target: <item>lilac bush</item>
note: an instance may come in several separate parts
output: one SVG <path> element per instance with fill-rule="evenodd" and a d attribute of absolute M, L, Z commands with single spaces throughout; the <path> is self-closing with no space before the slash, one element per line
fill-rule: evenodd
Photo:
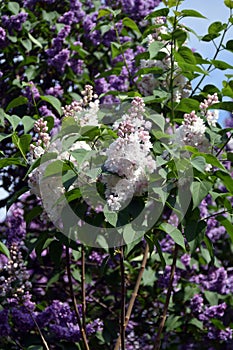
<path fill-rule="evenodd" d="M 1 223 L 0 260 L 0 349 L 112 349 L 116 350 L 145 349 L 151 350 L 166 349 L 232 349 L 233 314 L 232 305 L 233 278 L 232 259 L 233 226 L 232 217 L 233 192 L 232 167 L 232 85 L 231 64 L 220 60 L 218 55 L 221 50 L 233 51 L 232 40 L 226 40 L 226 34 L 232 26 L 232 0 L 223 1 L 230 14 L 225 24 L 217 21 L 209 25 L 208 33 L 199 39 L 216 47 L 215 57 L 204 58 L 189 46 L 189 34 L 192 30 L 183 24 L 184 17 L 205 18 L 199 11 L 180 9 L 181 0 L 163 0 L 163 7 L 157 8 L 161 1 L 91 1 L 20 0 L 16 2 L 6 1 L 0 5 L 0 95 L 1 187 L 7 191 L 7 196 L 0 201 L 1 207 L 7 207 L 7 216 Z M 213 84 L 204 85 L 205 77 L 216 69 L 227 71 L 222 90 Z M 219 110 L 230 112 L 224 126 L 219 123 Z"/>

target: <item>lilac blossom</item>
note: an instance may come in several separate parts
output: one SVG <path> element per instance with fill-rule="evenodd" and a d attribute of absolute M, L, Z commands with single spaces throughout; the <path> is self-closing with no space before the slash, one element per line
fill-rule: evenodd
<path fill-rule="evenodd" d="M 124 202 L 130 200 L 133 195 L 142 195 L 147 187 L 147 176 L 155 170 L 156 166 L 155 162 L 150 153 L 152 145 L 150 141 L 149 129 L 151 128 L 151 123 L 143 119 L 143 113 L 145 112 L 143 100 L 137 96 L 132 102 L 128 113 L 124 115 L 120 121 L 115 123 L 113 127 L 117 130 L 118 137 L 109 147 L 106 151 L 107 159 L 104 164 L 104 168 L 108 172 L 115 174 L 110 176 L 103 174 L 101 180 L 106 186 L 105 196 L 106 196 L 109 207 L 113 210 L 119 210 Z"/>
<path fill-rule="evenodd" d="M 5 337 L 11 334 L 11 329 L 8 320 L 9 310 L 5 309 L 4 309 L 0 311 L 0 335 L 1 337 Z"/>
<path fill-rule="evenodd" d="M 33 104 L 40 98 L 40 93 L 38 89 L 32 81 L 29 81 L 23 91 L 23 95 L 28 98 L 29 102 Z"/>
<path fill-rule="evenodd" d="M 177 144 L 187 145 L 195 147 L 204 152 L 208 147 L 209 145 L 208 140 L 205 135 L 206 129 L 206 127 L 202 118 L 198 117 L 195 113 L 195 111 L 190 112 L 192 113 L 186 114 L 184 116 L 184 120 L 182 123 L 182 125 L 177 128 L 175 133 L 176 139 Z"/>
<path fill-rule="evenodd" d="M 46 94 L 49 95 L 59 98 L 59 97 L 63 97 L 62 96 L 64 92 L 64 91 L 60 84 L 58 84 L 53 87 L 51 87 L 45 90 Z"/>
<path fill-rule="evenodd" d="M 21 31 L 23 23 L 27 20 L 28 15 L 29 14 L 25 12 L 21 12 L 16 15 L 9 16 L 5 15 L 4 14 L 1 18 L 3 27 L 7 28 L 10 34 L 12 34 L 14 30 L 17 31 Z"/>
<path fill-rule="evenodd" d="M 70 54 L 70 53 L 69 49 L 63 49 L 53 57 L 48 59 L 48 63 L 49 65 L 55 67 L 58 72 L 63 73 L 64 73 L 66 65 L 67 65 L 69 60 Z"/>
<path fill-rule="evenodd" d="M 0 47 L 4 45 L 6 40 L 6 32 L 4 28 L 0 27 Z"/>

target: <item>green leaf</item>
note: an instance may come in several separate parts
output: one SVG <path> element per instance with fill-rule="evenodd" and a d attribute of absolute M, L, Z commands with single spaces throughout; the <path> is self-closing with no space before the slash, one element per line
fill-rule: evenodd
<path fill-rule="evenodd" d="M 81 193 L 80 189 L 76 188 L 76 189 L 71 190 L 65 193 L 65 196 L 68 203 L 74 201 L 72 200 L 76 200 L 82 197 L 82 191 Z"/>
<path fill-rule="evenodd" d="M 26 50 L 26 52 L 27 52 L 31 51 L 32 47 L 32 44 L 30 40 L 28 39 L 20 39 L 21 44 L 23 45 Z"/>
<path fill-rule="evenodd" d="M 198 182 L 200 181 L 196 181 L 191 184 L 191 189 L 193 204 L 193 209 L 197 207 L 206 196 L 209 192 L 212 187 L 212 185 L 210 182 L 204 181 Z"/>
<path fill-rule="evenodd" d="M 194 110 L 194 111 L 199 110 L 199 106 L 200 102 L 194 99 L 190 98 L 183 98 L 180 103 L 176 106 L 176 110 L 181 111 L 187 113 L 189 113 Z"/>
<path fill-rule="evenodd" d="M 226 49 L 233 52 L 233 40 L 229 40 L 226 44 Z"/>
<path fill-rule="evenodd" d="M 232 69 L 233 67 L 233 66 L 223 61 L 219 60 L 210 60 L 211 64 L 213 64 L 216 68 L 221 70 Z"/>
<path fill-rule="evenodd" d="M 33 207 L 25 216 L 25 220 L 27 224 L 28 224 L 37 217 L 43 212 L 43 208 L 40 206 L 35 206 L 37 207 Z"/>
<path fill-rule="evenodd" d="M 7 247 L 6 246 L 6 245 L 1 242 L 0 243 L 0 252 L 5 255 L 9 260 L 10 258 L 10 253 Z"/>
<path fill-rule="evenodd" d="M 52 23 L 54 19 L 58 18 L 59 16 L 58 12 L 54 11 L 48 12 L 44 10 L 42 10 L 42 16 L 43 20 L 47 21 Z"/>
<path fill-rule="evenodd" d="M 212 260 L 214 259 L 214 251 L 212 241 L 207 237 L 209 236 L 205 236 L 204 238 L 204 242 L 207 248 L 209 253 Z"/>
<path fill-rule="evenodd" d="M 27 163 L 26 154 L 29 149 L 29 147 L 31 142 L 32 136 L 28 134 L 25 134 L 20 137 L 20 138 L 15 134 L 12 135 L 12 140 L 14 144 L 18 147 L 22 155 Z"/>
<path fill-rule="evenodd" d="M 212 23 L 211 23 L 209 27 L 208 28 L 208 33 L 210 34 L 214 34 L 219 32 L 223 30 L 224 28 L 225 30 L 226 24 L 222 24 L 221 22 L 217 21 Z"/>
<path fill-rule="evenodd" d="M 8 134 L 0 133 L 0 142 L 3 140 L 12 136 L 12 134 Z"/>
<path fill-rule="evenodd" d="M 9 121 L 13 128 L 13 131 L 15 131 L 15 129 L 16 129 L 18 125 L 21 121 L 20 117 L 19 117 L 15 115 L 9 116 L 10 115 L 5 115 L 5 118 Z"/>
<path fill-rule="evenodd" d="M 4 118 L 6 118 L 6 115 L 3 109 L 1 107 L 0 109 L 0 126 L 4 126 Z"/>
<path fill-rule="evenodd" d="M 206 17 L 199 12 L 195 10 L 189 9 L 185 9 L 181 11 L 180 14 L 183 17 L 191 17 L 202 18 L 206 19 Z"/>
<path fill-rule="evenodd" d="M 150 43 L 149 48 L 150 59 L 152 59 L 157 56 L 158 52 L 164 47 L 164 43 L 159 41 L 152 41 L 154 42 Z"/>
<path fill-rule="evenodd" d="M 216 34 L 211 33 L 213 34 L 208 34 L 203 36 L 201 39 L 202 41 L 209 42 L 220 36 L 220 33 L 214 33 Z"/>
<path fill-rule="evenodd" d="M 146 19 L 144 20 L 147 20 L 153 18 L 162 16 L 167 17 L 168 13 L 169 13 L 169 9 L 167 8 L 163 8 L 152 12 L 144 18 Z"/>
<path fill-rule="evenodd" d="M 233 0 L 224 0 L 224 3 L 228 8 L 233 9 Z"/>
<path fill-rule="evenodd" d="M 112 58 L 114 58 L 121 54 L 121 45 L 117 43 L 113 42 L 111 42 L 111 48 Z"/>
<path fill-rule="evenodd" d="M 202 221 L 195 220 L 195 221 L 192 220 L 188 222 L 187 223 L 184 229 L 184 234 L 190 247 L 192 254 L 196 249 L 199 245 L 200 245 L 204 238 L 207 225 L 206 222 Z"/>
<path fill-rule="evenodd" d="M 24 128 L 24 132 L 25 134 L 33 128 L 35 121 L 32 117 L 28 116 L 24 116 L 22 119 L 22 123 Z"/>
<path fill-rule="evenodd" d="M 124 26 L 125 26 L 132 29 L 133 30 L 141 35 L 141 33 L 137 25 L 131 18 L 127 17 L 125 17 L 122 21 Z"/>
<path fill-rule="evenodd" d="M 153 287 L 154 285 L 155 280 L 156 280 L 155 272 L 150 266 L 146 268 L 143 273 L 142 284 L 145 286 L 149 286 Z"/>
<path fill-rule="evenodd" d="M 9 1 L 8 6 L 9 11 L 10 11 L 15 15 L 17 15 L 19 13 L 20 9 L 20 7 L 18 3 L 16 2 L 10 2 Z"/>
<path fill-rule="evenodd" d="M 26 163 L 22 162 L 22 160 L 17 158 L 10 157 L 8 158 L 4 158 L 0 159 L 0 168 L 2 168 L 12 165 L 17 165 L 26 166 Z"/>
<path fill-rule="evenodd" d="M 184 61 L 192 64 L 196 64 L 196 59 L 192 51 L 192 50 L 187 47 L 183 46 L 181 46 L 178 51 L 178 53 L 182 58 Z"/>
<path fill-rule="evenodd" d="M 218 300 L 219 300 L 217 292 L 209 291 L 205 290 L 207 291 L 204 291 L 204 293 L 205 297 L 211 306 L 218 305 Z"/>
<path fill-rule="evenodd" d="M 223 170 L 217 170 L 215 173 L 215 177 L 216 175 L 218 179 L 219 177 L 223 182 L 223 183 L 227 189 L 232 195 L 233 193 L 233 180 L 231 176 L 227 173 L 222 171 Z"/>
<path fill-rule="evenodd" d="M 233 244 L 233 225 L 226 217 L 222 216 L 218 215 L 220 216 L 216 216 L 216 220 L 220 222 L 221 225 L 224 226 L 231 239 L 231 240 Z"/>
<path fill-rule="evenodd" d="M 192 166 L 198 170 L 199 171 L 203 173 L 205 173 L 206 161 L 204 157 L 200 156 L 195 156 L 195 158 L 192 158 L 191 161 Z"/>
<path fill-rule="evenodd" d="M 171 315 L 169 315 L 166 321 L 166 332 L 172 331 L 174 332 L 178 327 L 182 325 L 183 322 L 181 316 Z"/>
<path fill-rule="evenodd" d="M 219 160 L 215 156 L 211 154 L 207 154 L 199 152 L 198 151 L 197 155 L 203 157 L 206 161 L 206 163 L 210 164 L 215 167 L 219 168 L 225 171 L 226 170 L 225 168 Z"/>
<path fill-rule="evenodd" d="M 9 110 L 14 108 L 28 103 L 28 99 L 26 97 L 22 96 L 18 96 L 18 97 L 14 99 L 10 102 L 6 108 L 7 113 Z"/>
<path fill-rule="evenodd" d="M 62 114 L 61 103 L 56 97 L 48 95 L 44 96 L 40 96 L 41 100 L 45 101 L 52 105 L 54 109 L 58 112 L 59 116 L 63 115 Z"/>
<path fill-rule="evenodd" d="M 229 101 L 224 101 L 226 102 L 221 102 L 214 104 L 214 109 L 220 109 L 225 110 L 231 112 L 233 111 L 233 102 Z M 213 109 L 213 106 L 211 106 L 210 109 Z"/>
<path fill-rule="evenodd" d="M 39 73 L 39 72 L 38 68 L 34 65 L 32 65 L 28 66 L 25 70 L 25 74 L 29 82 L 30 81 L 35 79 L 35 78 Z"/>
<path fill-rule="evenodd" d="M 37 46 L 42 49 L 43 47 L 41 43 L 29 33 L 28 32 L 28 36 L 31 41 Z"/>
<path fill-rule="evenodd" d="M 174 242 L 180 246 L 185 250 L 185 247 L 184 238 L 180 230 L 170 224 L 166 223 L 162 223 L 159 227 L 159 229 L 165 232 L 169 235 L 170 235 Z"/>
<path fill-rule="evenodd" d="M 233 152 L 227 152 L 227 160 L 231 161 L 232 163 L 233 161 Z"/>
<path fill-rule="evenodd" d="M 77 149 L 75 150 L 70 152 L 75 159 L 77 160 L 78 164 L 82 164 L 85 159 L 86 158 L 89 153 L 91 157 L 91 154 L 93 154 L 93 152 L 88 150 L 82 149 Z"/>
<path fill-rule="evenodd" d="M 113 12 L 109 9 L 100 9 L 98 15 L 97 19 L 99 19 L 105 16 L 107 16 L 111 14 Z"/>
<path fill-rule="evenodd" d="M 165 123 L 165 119 L 162 115 L 158 114 L 151 114 L 147 116 L 147 118 L 152 120 L 153 122 L 154 123 L 164 132 Z M 155 130 L 154 127 L 153 130 Z"/>
<path fill-rule="evenodd" d="M 110 211 L 106 205 L 103 212 L 106 220 L 106 221 L 110 223 L 112 226 L 116 227 L 116 226 L 118 219 L 118 213 L 113 211 Z"/>
<path fill-rule="evenodd" d="M 189 324 L 196 326 L 198 329 L 203 330 L 203 322 L 198 320 L 199 319 L 193 318 L 189 321 Z"/>
<path fill-rule="evenodd" d="M 159 241 L 155 238 L 153 236 L 153 241 L 155 245 L 157 251 L 159 255 L 161 263 L 163 269 L 165 269 L 166 265 L 166 264 L 163 254 Z"/>
<path fill-rule="evenodd" d="M 54 160 L 54 161 L 47 165 L 46 169 L 45 170 L 43 175 L 45 178 L 51 176 L 57 176 L 62 174 L 62 172 L 69 170 L 71 170 L 71 168 L 67 163 L 60 160 Z"/>

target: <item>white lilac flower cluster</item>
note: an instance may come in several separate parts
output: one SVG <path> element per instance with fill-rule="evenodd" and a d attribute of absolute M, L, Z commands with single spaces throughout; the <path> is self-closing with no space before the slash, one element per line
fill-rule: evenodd
<path fill-rule="evenodd" d="M 137 84 L 139 89 L 143 96 L 153 95 L 153 91 L 156 89 L 162 88 L 168 91 L 170 86 L 170 78 L 171 60 L 172 48 L 170 43 L 162 39 L 162 35 L 167 33 L 167 28 L 164 24 L 166 23 L 166 17 L 157 17 L 155 20 L 155 25 L 157 26 L 153 34 L 148 35 L 147 39 L 149 47 L 153 42 L 158 41 L 164 43 L 164 47 L 159 51 L 164 53 L 167 55 L 161 60 L 154 60 L 156 59 L 148 60 L 142 59 L 140 62 L 140 69 L 147 68 L 157 67 L 162 69 L 167 75 L 165 79 L 161 80 L 155 78 L 153 73 L 142 75 L 141 80 Z M 174 87 L 173 98 L 175 102 L 180 102 L 181 98 L 189 97 L 191 87 L 188 83 L 187 79 L 182 75 L 177 63 L 174 61 L 174 70 L 173 83 Z"/>
<path fill-rule="evenodd" d="M 148 180 L 148 175 L 152 173 L 156 167 L 155 161 L 150 154 L 151 145 L 149 131 L 151 127 L 151 123 L 144 120 L 143 115 L 145 111 L 145 106 L 141 97 L 135 97 L 131 104 L 131 107 L 127 114 L 123 115 L 120 121 L 114 124 L 114 127 L 117 131 L 118 137 L 109 147 L 106 152 L 107 158 L 104 164 L 104 168 L 108 174 L 102 174 L 101 181 L 105 184 L 106 188 L 105 194 L 109 208 L 114 211 L 120 210 L 125 203 L 131 200 L 132 196 L 140 196 L 147 190 Z"/>
<path fill-rule="evenodd" d="M 217 93 L 215 93 L 212 95 L 208 94 L 207 99 L 205 99 L 203 100 L 205 101 L 200 103 L 200 108 L 202 112 L 202 116 L 203 115 L 206 117 L 208 124 L 215 127 L 219 116 L 218 110 L 208 110 L 209 107 L 219 102 Z"/>
<path fill-rule="evenodd" d="M 41 118 L 34 124 L 34 130 L 37 134 L 37 138 L 36 145 L 31 144 L 30 148 L 31 158 L 31 162 L 43 156 L 46 151 L 54 152 L 58 154 L 57 159 L 62 161 L 69 160 L 73 162 L 74 164 L 77 163 L 71 152 L 78 149 L 91 150 L 90 146 L 84 141 L 77 141 L 67 150 L 63 150 L 62 145 L 66 138 L 65 135 L 62 140 L 57 139 L 56 141 L 51 142 L 51 138 L 47 132 L 48 131 L 47 122 Z M 85 90 L 81 92 L 83 98 L 79 101 L 74 101 L 69 105 L 63 107 L 64 117 L 73 117 L 77 125 L 82 127 L 87 125 L 94 126 L 98 126 L 98 122 L 99 100 L 97 95 L 93 93 L 93 87 L 89 85 L 85 85 Z M 41 195 L 39 185 L 40 179 L 42 175 L 41 169 L 38 166 L 29 176 L 29 181 L 28 181 L 31 192 L 40 197 Z M 56 191 L 59 191 L 62 195 L 64 192 L 64 188 L 56 188 Z M 50 180 L 50 185 L 52 185 L 52 177 Z"/>
<path fill-rule="evenodd" d="M 36 145 L 31 144 L 30 147 L 31 161 L 34 159 L 40 158 L 44 153 L 46 148 L 47 150 L 50 144 L 51 138 L 47 132 L 48 131 L 47 122 L 42 118 L 39 119 L 39 120 L 35 122 L 34 126 L 34 130 L 37 134 L 38 136 L 37 138 Z"/>
<path fill-rule="evenodd" d="M 212 95 L 208 95 L 206 100 L 205 98 L 203 103 L 202 101 L 199 106 L 203 118 L 197 116 L 195 111 L 193 111 L 189 114 L 184 114 L 184 120 L 181 126 L 176 129 L 176 142 L 183 145 L 187 145 L 192 146 L 198 148 L 199 151 L 203 152 L 207 151 L 209 144 L 208 140 L 205 135 L 207 128 L 205 124 L 205 120 L 211 126 L 215 126 L 218 119 L 218 115 L 217 111 L 211 111 L 207 108 L 218 102 L 218 96 L 216 92 Z"/>
<path fill-rule="evenodd" d="M 202 118 L 198 117 L 195 113 L 195 111 L 193 111 L 189 114 L 184 114 L 184 120 L 181 126 L 176 129 L 176 140 L 178 144 L 186 145 L 198 148 L 199 150 L 204 152 L 208 146 L 208 141 L 205 135 L 206 129 L 206 127 Z"/>
<path fill-rule="evenodd" d="M 69 116 L 73 117 L 76 122 L 82 127 L 88 125 L 93 126 L 97 126 L 99 125 L 98 120 L 99 102 L 98 95 L 93 93 L 93 87 L 89 85 L 85 85 L 85 90 L 80 93 L 83 95 L 83 98 L 78 101 L 73 101 L 70 105 L 66 105 L 63 109 L 64 115 L 65 117 Z"/>
<path fill-rule="evenodd" d="M 48 133 L 47 121 L 46 121 L 42 118 L 39 119 L 39 120 L 35 122 L 34 127 L 34 131 L 36 132 L 37 136 L 36 145 L 32 144 L 30 146 L 30 163 L 44 155 L 45 151 L 49 149 L 51 139 L 50 135 Z M 36 194 L 34 195 L 40 196 L 39 182 L 39 178 L 41 174 L 39 168 L 35 168 L 29 176 L 28 184 L 30 188 L 31 193 Z"/>

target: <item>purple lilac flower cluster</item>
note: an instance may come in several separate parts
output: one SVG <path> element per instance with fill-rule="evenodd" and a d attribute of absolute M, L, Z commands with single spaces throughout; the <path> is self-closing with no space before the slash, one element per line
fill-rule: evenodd
<path fill-rule="evenodd" d="M 125 13 L 129 15 L 135 20 L 141 20 L 158 6 L 160 2 L 160 0 L 150 0 L 146 1 L 140 0 L 118 0 L 114 2 L 115 7 L 122 7 L 122 9 Z M 112 6 L 112 2 L 110 0 L 106 0 L 105 2 L 108 6 Z"/>
<path fill-rule="evenodd" d="M 1 18 L 2 22 L 2 26 L 8 30 L 10 34 L 13 34 L 14 31 L 18 31 L 17 32 L 22 30 L 22 26 L 25 21 L 27 20 L 28 15 L 29 14 L 25 12 L 21 12 L 16 15 L 9 16 L 7 15 L 3 15 Z"/>
<path fill-rule="evenodd" d="M 24 217 L 24 212 L 22 208 L 22 203 L 13 204 L 8 214 L 6 222 L 6 229 L 3 231 L 10 254 L 10 260 L 4 255 L 0 253 L 0 264 L 3 274 L 0 279 L 0 297 L 6 298 L 0 313 L 0 346 L 3 344 L 6 337 L 11 337 L 23 340 L 30 332 L 36 330 L 38 326 L 45 335 L 49 334 L 51 343 L 58 341 L 77 342 L 81 339 L 81 334 L 74 311 L 72 311 L 68 303 L 63 301 L 55 300 L 41 311 L 36 310 L 36 305 L 32 298 L 31 290 L 34 288 L 33 283 L 29 282 L 31 275 L 35 273 L 33 270 L 28 270 L 24 262 L 22 254 L 22 248 L 25 249 L 24 240 L 25 242 L 26 226 Z M 97 332 L 101 331 L 104 323 L 98 318 L 86 324 L 87 334 L 90 337 Z M 23 201 L 27 199 L 28 195 L 23 197 Z M 38 125 L 38 132 L 42 129 Z M 81 306 L 78 306 L 81 314 Z"/>
<path fill-rule="evenodd" d="M 209 306 L 204 305 L 204 300 L 202 296 L 197 294 L 191 299 L 190 303 L 190 307 L 192 312 L 199 320 L 203 322 L 204 327 L 208 330 L 207 335 L 208 338 L 210 339 L 223 341 L 227 341 L 232 339 L 233 331 L 228 327 L 224 329 L 219 329 L 215 327 L 214 326 L 211 322 L 212 319 L 221 319 L 224 315 L 227 306 L 226 303 L 222 303 L 217 305 Z"/>

